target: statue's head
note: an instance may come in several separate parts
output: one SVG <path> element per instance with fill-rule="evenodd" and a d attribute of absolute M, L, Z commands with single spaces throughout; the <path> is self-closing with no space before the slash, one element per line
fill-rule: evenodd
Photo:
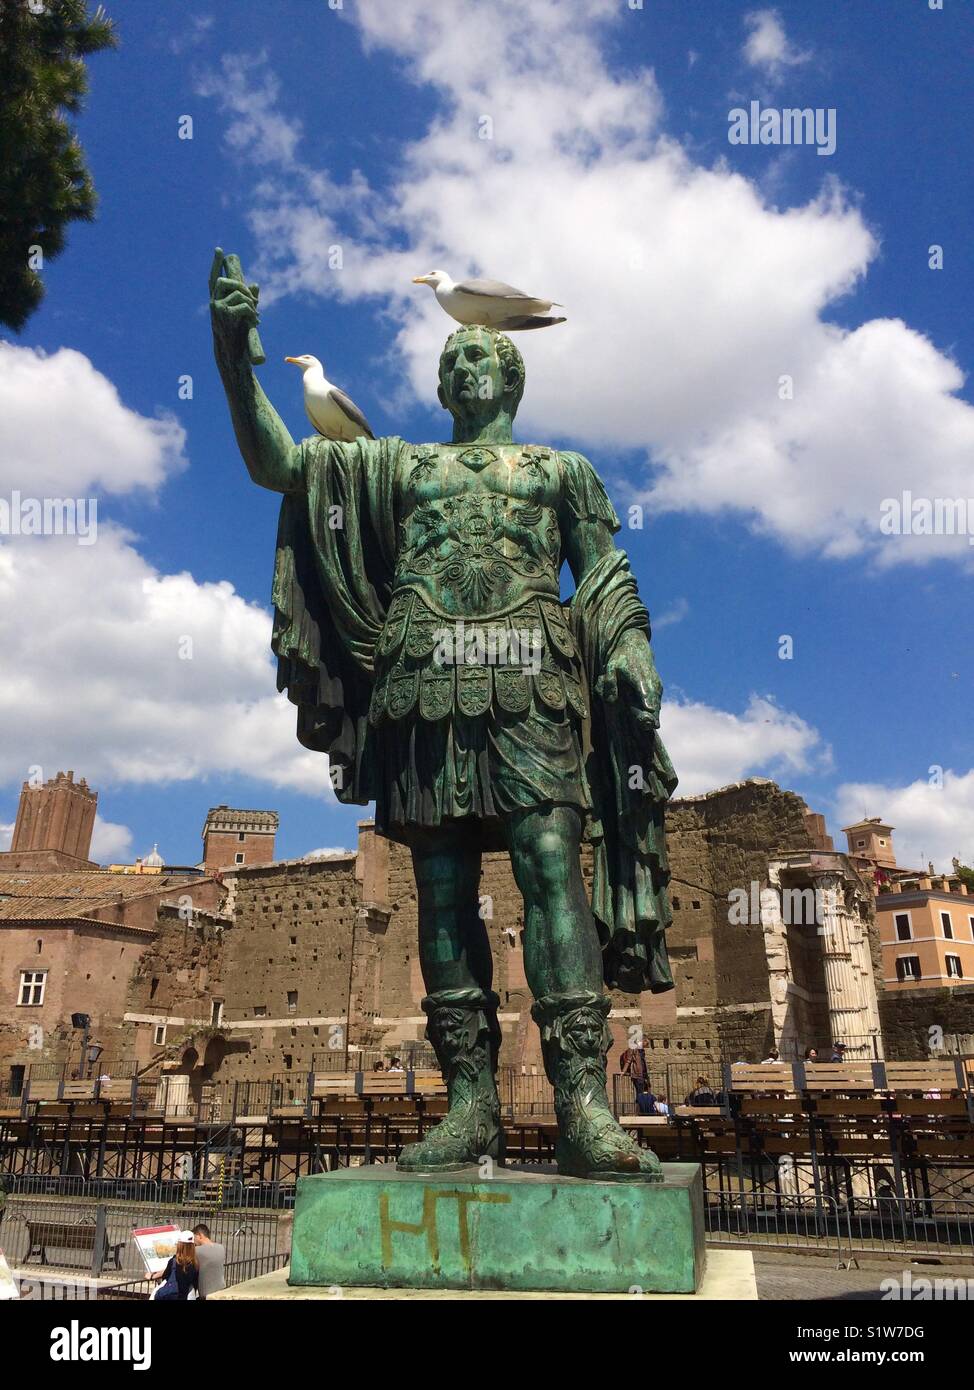
<path fill-rule="evenodd" d="M 512 341 L 504 335 L 480 326 L 463 326 L 451 335 L 440 356 L 438 398 L 457 421 L 469 424 L 486 422 L 503 413 L 513 420 L 524 390 L 525 374 L 523 359 Z"/>

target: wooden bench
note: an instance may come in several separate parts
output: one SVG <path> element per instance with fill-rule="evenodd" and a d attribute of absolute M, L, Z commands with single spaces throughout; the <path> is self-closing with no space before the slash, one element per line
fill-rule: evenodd
<path fill-rule="evenodd" d="M 28 1082 L 28 1096 L 31 1101 L 56 1101 L 59 1097 L 61 1083 L 57 1081 L 48 1081 L 44 1082 Z"/>
<path fill-rule="evenodd" d="M 314 1098 L 330 1098 L 340 1096 L 354 1097 L 355 1093 L 355 1074 L 315 1073 L 312 1085 L 312 1093 Z"/>
<path fill-rule="evenodd" d="M 357 1093 L 363 1096 L 398 1096 L 407 1094 L 407 1073 L 363 1073 Z"/>
<path fill-rule="evenodd" d="M 554 1158 L 554 1148 L 557 1137 L 557 1124 L 552 1120 L 548 1121 L 540 1119 L 524 1118 L 504 1121 L 506 1158 L 509 1162 L 550 1161 Z"/>
<path fill-rule="evenodd" d="M 729 1089 L 733 1092 L 738 1093 L 755 1091 L 793 1093 L 795 1089 L 794 1070 L 790 1064 L 780 1063 L 754 1065 L 750 1064 L 734 1064 L 729 1069 Z"/>
<path fill-rule="evenodd" d="M 91 1100 L 97 1098 L 99 1094 L 98 1082 L 93 1081 L 65 1081 L 62 1087 L 61 1100 Z M 102 1085 L 100 1091 L 102 1096 L 108 1097 L 111 1089 L 109 1085 Z M 117 1097 L 122 1087 L 118 1087 L 115 1092 Z"/>
<path fill-rule="evenodd" d="M 34 1253 L 39 1253 L 41 1265 L 50 1264 L 47 1255 L 49 1250 L 67 1250 L 84 1252 L 91 1256 L 93 1264 L 98 1232 L 98 1228 L 93 1224 L 68 1223 L 45 1220 L 38 1221 L 28 1219 L 26 1223 L 28 1231 L 28 1251 L 24 1261 L 25 1266 Z M 126 1241 L 110 1242 L 106 1231 L 102 1230 L 102 1263 L 112 1256 L 116 1269 L 121 1269 L 120 1252 L 125 1246 Z"/>
<path fill-rule="evenodd" d="M 970 1088 L 971 1079 L 969 1070 L 970 1060 L 958 1058 L 938 1061 L 904 1062 L 885 1062 L 886 1088 L 892 1091 L 939 1092 L 946 1098 L 954 1091 L 964 1091 Z"/>
<path fill-rule="evenodd" d="M 415 1094 L 427 1096 L 434 1096 L 446 1095 L 446 1084 L 439 1072 L 417 1072 L 413 1072 L 413 1090 Z"/>
<path fill-rule="evenodd" d="M 804 1063 L 805 1076 L 803 1089 L 808 1092 L 835 1091 L 846 1093 L 853 1092 L 872 1092 L 877 1089 L 877 1074 L 872 1063 Z"/>

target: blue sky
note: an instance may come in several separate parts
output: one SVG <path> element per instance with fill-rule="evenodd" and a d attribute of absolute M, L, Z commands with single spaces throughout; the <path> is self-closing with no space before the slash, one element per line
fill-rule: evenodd
<path fill-rule="evenodd" d="M 529 371 L 519 437 L 580 447 L 603 473 L 619 511 L 640 500 L 647 524 L 621 534 L 657 627 L 655 648 L 668 699 L 663 728 L 688 792 L 749 775 L 773 775 L 839 826 L 864 811 L 896 823 L 902 861 L 974 859 L 974 737 L 971 732 L 971 550 L 966 537 L 881 537 L 878 506 L 907 487 L 917 496 L 974 498 L 974 443 L 969 74 L 974 24 L 962 1 L 736 5 L 725 0 L 515 4 L 345 3 L 340 14 L 320 0 L 245 0 L 169 8 L 132 0 L 114 7 L 121 47 L 91 61 L 91 94 L 78 127 L 101 199 L 96 222 L 72 229 L 67 251 L 45 271 L 46 304 L 10 347 L 2 494 L 96 496 L 100 538 L 88 549 L 55 537 L 0 542 L 7 675 L 1 684 L 0 824 L 13 822 L 19 785 L 31 768 L 73 768 L 99 788 L 103 858 L 145 853 L 156 841 L 169 863 L 196 862 L 205 810 L 218 802 L 278 809 L 282 857 L 353 842 L 359 811 L 328 799 L 320 767 L 293 742 L 293 711 L 276 700 L 266 638 L 277 498 L 252 486 L 237 453 L 210 347 L 205 285 L 214 244 L 236 251 L 262 286 L 263 385 L 297 438 L 307 433 L 297 376 L 282 357 L 313 351 L 383 432 L 436 440 L 448 431 L 435 399 L 435 355 L 450 325 L 411 276 L 438 265 L 502 277 L 566 302 L 569 324 L 521 342 Z M 728 111 L 750 104 L 835 110 L 836 150 L 728 143 Z M 342 272 L 325 268 L 328 245 L 342 245 Z M 794 376 L 794 402 L 779 400 L 781 375 Z M 73 388 L 81 418 L 53 401 Z M 192 662 L 176 654 L 184 635 L 195 638 Z M 932 244 L 943 246 L 943 270 L 927 266 Z M 778 659 L 781 635 L 793 638 L 794 659 Z"/>

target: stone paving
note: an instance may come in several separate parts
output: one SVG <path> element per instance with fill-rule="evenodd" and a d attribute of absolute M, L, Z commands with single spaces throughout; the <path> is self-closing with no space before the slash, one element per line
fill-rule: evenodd
<path fill-rule="evenodd" d="M 883 1299 L 882 1281 L 891 1278 L 901 1279 L 908 1269 L 914 1282 L 921 1279 L 958 1278 L 971 1280 L 970 1290 L 974 1295 L 974 1264 L 935 1265 L 893 1261 L 864 1264 L 858 1269 L 836 1269 L 832 1261 L 816 1257 L 791 1256 L 782 1259 L 756 1251 L 754 1259 L 759 1301 L 797 1301 L 804 1300 L 879 1301 Z"/>

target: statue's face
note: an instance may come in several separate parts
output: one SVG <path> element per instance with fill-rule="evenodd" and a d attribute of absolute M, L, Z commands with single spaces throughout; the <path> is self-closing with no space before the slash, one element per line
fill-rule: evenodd
<path fill-rule="evenodd" d="M 488 331 L 478 328 L 472 328 L 459 334 L 443 352 L 440 362 L 440 386 L 445 407 L 455 416 L 473 418 L 494 415 L 505 391 L 504 371 L 496 349 L 496 340 Z"/>

